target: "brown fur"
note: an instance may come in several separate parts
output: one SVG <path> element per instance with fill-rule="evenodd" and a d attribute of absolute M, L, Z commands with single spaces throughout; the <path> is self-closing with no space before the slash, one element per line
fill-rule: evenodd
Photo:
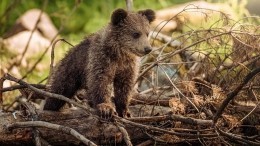
<path fill-rule="evenodd" d="M 78 45 L 71 49 L 55 68 L 48 82 L 48 90 L 53 93 L 61 94 L 69 98 L 73 96 L 78 89 L 86 89 L 87 93 L 86 98 L 90 99 L 94 107 L 102 114 L 116 114 L 112 104 L 111 96 L 114 89 L 114 101 L 117 114 L 122 117 L 127 115 L 128 104 L 138 72 L 139 57 L 148 53 L 152 50 L 147 37 L 150 27 L 149 23 L 151 23 L 155 18 L 153 10 L 146 10 L 137 12 L 139 13 L 128 12 L 122 9 L 116 9 L 111 16 L 111 23 L 101 30 L 89 36 Z M 51 98 L 47 98 L 44 110 L 59 110 L 64 105 L 64 101 Z"/>

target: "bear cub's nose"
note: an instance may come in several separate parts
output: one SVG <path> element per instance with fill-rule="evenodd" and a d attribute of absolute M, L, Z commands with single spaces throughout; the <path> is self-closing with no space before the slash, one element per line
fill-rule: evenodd
<path fill-rule="evenodd" d="M 150 47 L 145 47 L 144 50 L 146 54 L 150 53 L 152 50 L 152 48 Z"/>

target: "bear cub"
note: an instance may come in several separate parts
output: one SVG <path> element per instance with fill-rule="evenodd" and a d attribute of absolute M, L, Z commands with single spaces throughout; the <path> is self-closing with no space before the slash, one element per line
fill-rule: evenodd
<path fill-rule="evenodd" d="M 47 85 L 47 90 L 50 92 L 63 95 L 71 99 L 78 90 L 82 89 L 86 90 L 86 96 L 85 98 L 89 100 L 91 105 L 98 111 L 101 116 L 110 116 L 113 114 L 117 114 L 121 117 L 125 117 L 129 116 L 128 109 L 129 99 L 131 98 L 133 89 L 138 73 L 140 57 L 149 53 L 153 50 L 152 49 L 148 39 L 148 35 L 150 30 L 150 23 L 155 19 L 155 15 L 154 11 L 149 9 L 137 12 L 137 13 L 127 11 L 123 9 L 117 9 L 112 14 L 110 23 L 105 27 L 97 32 L 87 37 L 79 44 L 70 50 L 62 60 L 57 64 L 49 78 Z M 66 102 L 52 98 L 47 98 L 43 109 L 55 111 L 59 110 Z M 114 93 L 114 97 L 112 99 L 112 93 Z"/>

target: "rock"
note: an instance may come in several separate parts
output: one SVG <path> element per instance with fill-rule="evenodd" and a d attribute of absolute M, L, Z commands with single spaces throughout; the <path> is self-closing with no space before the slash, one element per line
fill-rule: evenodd
<path fill-rule="evenodd" d="M 50 55 L 50 50 L 49 46 L 51 45 L 51 43 L 56 36 L 58 32 L 48 15 L 44 12 L 41 13 L 41 10 L 37 9 L 31 9 L 26 12 L 18 19 L 17 20 L 13 27 L 3 36 L 3 38 L 2 42 L 4 47 L 2 48 L 7 48 L 11 53 L 17 54 L 16 60 L 16 64 L 19 65 L 21 64 L 24 67 L 28 67 L 28 65 L 30 61 L 28 59 L 36 55 L 38 55 L 44 52 L 47 48 L 49 49 L 48 52 L 49 51 L 46 55 Z M 20 59 L 24 52 L 28 43 L 29 41 L 29 44 L 27 49 L 21 61 L 21 59 Z M 37 27 L 36 25 L 38 20 L 39 20 Z"/>
<path fill-rule="evenodd" d="M 22 31 L 27 30 L 32 31 L 34 28 L 40 15 L 41 11 L 40 9 L 31 9 L 24 13 L 16 22 L 12 29 L 10 29 L 8 33 L 3 37 L 6 38 L 7 38 L 12 36 Z M 58 32 L 58 31 L 47 14 L 44 11 L 41 15 L 41 17 L 36 30 L 42 35 L 49 40 L 52 40 Z"/>
<path fill-rule="evenodd" d="M 152 23 L 153 27 L 157 27 L 156 31 L 159 31 L 163 26 L 162 32 L 164 32 L 168 33 L 174 30 L 178 30 L 181 29 L 183 23 L 189 22 L 193 24 L 198 24 L 206 18 L 206 13 L 209 17 L 213 14 L 219 14 L 216 12 L 210 11 L 209 9 L 226 13 L 229 17 L 234 18 L 235 14 L 230 7 L 226 4 L 219 4 L 215 3 L 215 4 L 202 1 L 193 1 L 195 2 L 191 2 L 163 9 L 156 11 L 156 20 Z M 195 9 L 197 8 L 205 8 L 203 9 Z M 185 12 L 181 12 L 185 9 L 186 9 Z M 177 15 L 179 16 L 177 18 L 176 14 Z M 169 22 L 166 21 L 170 20 L 169 21 Z M 156 26 L 160 25 L 159 26 L 159 27 Z"/>
<path fill-rule="evenodd" d="M 12 52 L 19 53 L 17 54 L 22 54 L 28 42 L 32 32 L 27 30 L 28 31 L 24 31 L 20 32 L 19 33 L 8 38 L 3 40 L 4 46 L 10 50 Z M 28 49 L 26 54 L 30 55 L 34 55 L 35 54 L 40 52 L 38 51 L 43 51 L 43 49 L 48 47 L 49 46 L 51 42 L 47 39 L 42 36 L 38 31 L 34 31 L 33 34 L 29 44 Z"/>

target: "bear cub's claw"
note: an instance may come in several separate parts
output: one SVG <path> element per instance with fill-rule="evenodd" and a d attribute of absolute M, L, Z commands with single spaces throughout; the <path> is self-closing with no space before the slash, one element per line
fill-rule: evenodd
<path fill-rule="evenodd" d="M 102 103 L 97 105 L 98 114 L 99 114 L 101 118 L 106 119 L 111 119 L 113 115 L 117 115 L 117 113 L 114 107 L 109 103 Z"/>

